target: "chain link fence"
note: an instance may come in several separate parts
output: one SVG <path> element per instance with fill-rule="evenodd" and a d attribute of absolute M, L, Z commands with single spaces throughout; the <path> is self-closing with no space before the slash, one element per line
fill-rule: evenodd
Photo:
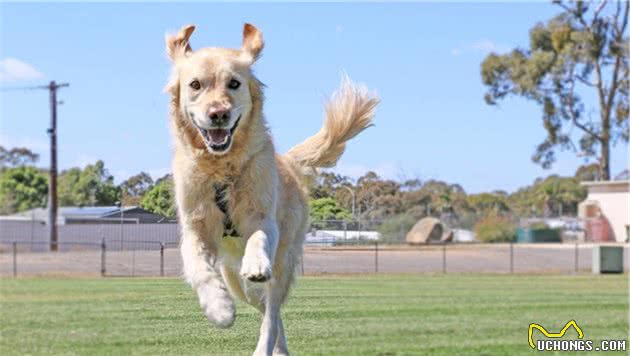
<path fill-rule="evenodd" d="M 578 273 L 590 271 L 592 262 L 592 249 L 597 244 L 585 243 L 561 244 L 449 244 L 418 246 L 385 245 L 375 242 L 339 242 L 334 245 L 326 243 L 309 243 L 305 245 L 303 259 L 298 267 L 300 274 L 406 273 Z M 180 276 L 182 267 L 181 258 L 176 244 L 158 244 L 152 249 L 125 248 L 109 250 L 106 243 L 96 244 L 67 242 L 61 244 L 58 252 L 33 252 L 18 242 L 0 244 L 0 276 L 76 275 L 127 276 Z M 625 244 L 614 244 L 624 246 L 624 264 L 627 271 L 630 267 L 628 260 L 629 245 Z"/>
<path fill-rule="evenodd" d="M 303 274 L 342 273 L 578 273 L 590 271 L 592 264 L 592 249 L 598 244 L 586 243 L 560 244 L 524 244 L 508 243 L 486 244 L 439 244 L 420 246 L 386 245 L 375 242 L 367 244 L 338 244 L 334 246 L 313 244 L 306 244 L 301 270 Z M 623 246 L 625 251 L 625 270 L 629 268 L 628 256 L 629 246 L 625 244 L 614 244 Z"/>
<path fill-rule="evenodd" d="M 590 271 L 592 262 L 592 249 L 597 244 L 586 242 L 522 244 L 512 243 L 449 243 L 418 245 L 408 245 L 397 243 L 383 243 L 388 240 L 379 231 L 382 221 L 319 221 L 313 223 L 306 236 L 303 258 L 298 267 L 301 274 L 388 273 L 577 273 Z M 178 249 L 179 239 L 178 224 L 103 224 L 67 225 L 59 227 L 58 252 L 51 251 L 45 224 L 29 222 L 0 222 L 0 276 L 76 275 L 129 276 L 180 276 L 182 268 L 181 258 Z M 627 271 L 630 267 L 628 260 L 628 243 L 615 243 L 624 247 L 624 264 Z"/>
<path fill-rule="evenodd" d="M 179 240 L 179 226 L 175 223 L 159 223 L 143 224 L 126 222 L 122 224 L 112 222 L 99 224 L 70 224 L 58 226 L 58 247 L 60 251 L 76 249 L 83 250 L 97 248 L 104 239 L 109 250 L 141 249 L 148 250 L 159 250 L 159 244 L 177 244 Z M 48 229 L 45 223 L 35 220 L 0 220 L 0 243 L 5 243 L 17 242 L 21 248 L 34 252 L 51 251 L 51 245 L 49 240 Z"/>

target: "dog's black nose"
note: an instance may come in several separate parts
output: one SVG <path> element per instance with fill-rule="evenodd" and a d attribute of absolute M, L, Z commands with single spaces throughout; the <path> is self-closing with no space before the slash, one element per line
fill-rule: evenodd
<path fill-rule="evenodd" d="M 213 123 L 221 123 L 224 121 L 228 121 L 230 118 L 230 112 L 228 109 L 222 108 L 211 108 L 208 113 L 209 117 Z"/>

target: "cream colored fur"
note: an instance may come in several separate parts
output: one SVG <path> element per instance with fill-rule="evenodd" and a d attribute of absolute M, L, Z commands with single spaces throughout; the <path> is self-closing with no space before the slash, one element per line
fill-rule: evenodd
<path fill-rule="evenodd" d="M 263 48 L 262 34 L 253 26 L 246 23 L 243 33 L 242 49 L 205 48 L 193 51 L 188 41 L 195 27 L 186 25 L 179 33 L 166 38 L 167 52 L 173 64 L 172 76 L 165 90 L 171 95 L 170 120 L 174 142 L 173 172 L 179 220 L 182 227 L 181 248 L 185 277 L 197 294 L 202 308 L 209 321 L 220 327 L 231 327 L 235 317 L 234 296 L 259 309 L 263 315 L 256 355 L 288 355 L 280 308 L 286 298 L 302 253 L 302 246 L 308 223 L 307 189 L 303 172 L 321 167 L 333 166 L 344 151 L 345 143 L 370 125 L 378 100 L 363 88 L 357 87 L 345 77 L 340 88 L 327 105 L 323 129 L 284 155 L 276 155 L 263 113 L 262 85 L 252 74 L 251 68 Z M 206 114 L 218 106 L 228 108 L 231 116 L 224 124 L 231 130 L 231 144 L 227 150 L 218 151 L 203 138 L 200 130 L 216 124 Z M 214 187 L 216 183 L 227 184 L 227 211 L 241 237 L 223 237 L 223 214 L 216 204 Z M 233 79 L 241 83 L 237 89 L 232 89 Z"/>

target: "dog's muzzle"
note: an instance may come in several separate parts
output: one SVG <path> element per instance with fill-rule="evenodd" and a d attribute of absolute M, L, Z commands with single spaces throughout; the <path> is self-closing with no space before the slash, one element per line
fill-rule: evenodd
<path fill-rule="evenodd" d="M 200 133 L 209 149 L 215 152 L 223 152 L 227 150 L 230 146 L 232 142 L 232 138 L 235 131 L 240 121 L 241 117 L 240 115 L 234 124 L 230 129 L 222 128 L 216 128 L 208 129 L 202 128 L 195 124 Z"/>

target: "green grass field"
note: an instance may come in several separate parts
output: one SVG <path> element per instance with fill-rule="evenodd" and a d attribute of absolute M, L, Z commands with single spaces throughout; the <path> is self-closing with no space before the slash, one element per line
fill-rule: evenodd
<path fill-rule="evenodd" d="M 628 339 L 628 276 L 469 275 L 362 275 L 356 276 L 301 277 L 283 311 L 290 349 L 296 355 L 539 355 L 528 346 L 527 333 L 529 323 L 536 322 L 557 333 L 569 319 L 575 319 L 584 332 L 585 339 Z M 221 330 L 210 327 L 200 310 L 192 291 L 179 279 L 35 279 L 0 279 L 1 323 L 0 353 L 4 355 L 78 354 L 85 355 L 99 354 L 248 355 L 253 351 L 257 338 L 260 317 L 251 307 L 239 303 L 237 319 L 232 329 Z"/>

